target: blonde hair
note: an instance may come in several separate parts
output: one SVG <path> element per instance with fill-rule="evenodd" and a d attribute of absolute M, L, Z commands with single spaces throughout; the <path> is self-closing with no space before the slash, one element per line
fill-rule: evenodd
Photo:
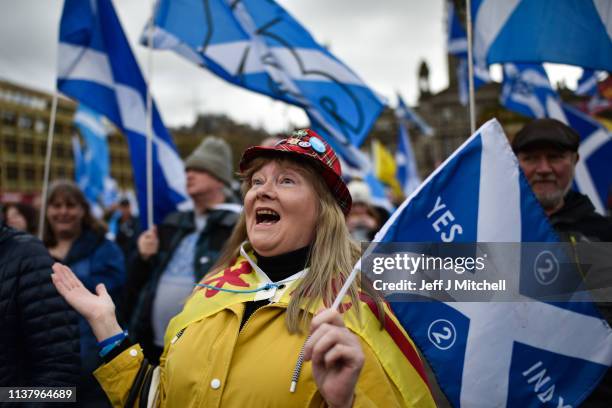
<path fill-rule="evenodd" d="M 301 310 L 311 311 L 320 299 L 328 308 L 333 302 L 336 294 L 347 278 L 360 255 L 359 245 L 352 240 L 346 225 L 343 212 L 315 167 L 309 162 L 298 157 L 294 158 L 285 156 L 275 155 L 270 158 L 255 158 L 245 172 L 241 174 L 243 197 L 250 188 L 252 174 L 272 160 L 282 165 L 297 165 L 296 170 L 300 171 L 312 185 L 319 199 L 318 218 L 315 228 L 316 232 L 307 261 L 310 270 L 302 279 L 293 293 L 286 314 L 286 325 L 290 333 L 298 333 L 307 327 L 310 315 Z M 246 219 L 243 211 L 218 261 L 211 269 L 207 277 L 216 274 L 220 268 L 226 267 L 238 257 L 241 243 L 247 240 Z M 358 318 L 360 317 L 359 308 L 358 282 L 354 281 L 348 292 Z M 373 293 L 376 303 L 380 306 L 379 296 Z"/>

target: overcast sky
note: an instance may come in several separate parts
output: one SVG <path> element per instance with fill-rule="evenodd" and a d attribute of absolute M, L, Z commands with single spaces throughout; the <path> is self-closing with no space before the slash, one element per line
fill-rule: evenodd
<path fill-rule="evenodd" d="M 447 86 L 445 15 L 444 0 L 277 0 L 280 4 L 305 26 L 320 43 L 330 46 L 333 53 L 353 70 L 372 88 L 395 102 L 395 92 L 399 91 L 411 105 L 416 102 L 417 94 L 416 76 L 419 62 L 424 59 L 429 64 L 431 86 L 434 91 L 441 90 Z M 153 51 L 153 94 L 166 126 L 190 125 L 198 112 L 224 113 L 236 120 L 263 127 L 272 132 L 307 124 L 307 119 L 300 110 L 229 84 L 170 51 Z M 54 90 L 58 29 L 63 0 L 0 0 L 0 77 L 46 91 Z M 142 69 L 146 75 L 147 50 L 136 42 L 150 13 L 151 0 L 112 0 Z M 547 70 L 553 82 L 564 79 L 573 87 L 581 69 L 558 66 Z"/>

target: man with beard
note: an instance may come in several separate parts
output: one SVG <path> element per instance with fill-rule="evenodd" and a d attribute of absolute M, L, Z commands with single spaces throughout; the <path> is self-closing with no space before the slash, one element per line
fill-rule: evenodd
<path fill-rule="evenodd" d="M 587 196 L 571 190 L 576 164 L 579 159 L 578 148 L 580 140 L 579 135 L 572 129 L 558 120 L 545 118 L 534 120 L 523 127 L 516 135 L 512 142 L 512 147 L 517 156 L 521 167 L 534 193 L 547 215 L 551 224 L 563 239 L 572 242 L 612 242 L 612 221 L 595 212 L 594 207 Z"/>
<path fill-rule="evenodd" d="M 612 242 L 612 220 L 596 213 L 593 205 L 588 197 L 571 189 L 576 165 L 579 159 L 578 149 L 580 141 L 579 135 L 571 128 L 556 119 L 537 119 L 524 126 L 516 135 L 512 142 L 512 147 L 518 158 L 519 163 L 536 197 L 542 206 L 551 224 L 562 239 L 570 243 L 574 249 L 574 256 L 578 259 L 583 258 L 579 253 L 585 249 L 585 245 L 575 246 L 579 242 Z M 612 397 L 612 370 L 608 370 L 605 376 L 591 394 L 581 405 L 585 407 L 608 407 Z M 612 305 L 605 296 L 595 303 L 609 325 L 612 320 Z M 597 286 L 600 288 L 609 287 L 610 276 L 590 276 L 586 274 L 585 279 L 608 283 Z M 610 261 L 604 261 L 607 266 Z M 603 257 L 610 257 L 607 253 Z"/>

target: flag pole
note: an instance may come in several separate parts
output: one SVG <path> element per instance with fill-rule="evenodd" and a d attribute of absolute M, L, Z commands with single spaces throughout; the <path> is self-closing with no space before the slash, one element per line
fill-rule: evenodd
<path fill-rule="evenodd" d="M 468 75 L 469 97 L 470 130 L 470 134 L 475 133 L 475 101 L 474 80 L 473 76 L 474 72 L 473 61 L 472 21 L 471 16 L 471 0 L 466 0 L 466 12 L 467 40 L 468 62 Z"/>
<path fill-rule="evenodd" d="M 58 94 L 56 90 L 53 95 L 50 119 L 49 120 L 48 132 L 45 161 L 43 182 L 41 198 L 41 206 L 39 216 L 38 238 L 42 240 L 43 239 L 44 223 L 46 216 L 46 206 L 50 169 L 50 165 L 53 142 L 58 99 Z"/>
<path fill-rule="evenodd" d="M 147 228 L 151 228 L 153 225 L 154 216 L 153 211 L 153 170 L 152 166 L 153 144 L 152 115 L 152 102 L 151 87 L 153 71 L 152 46 L 153 28 L 153 21 L 155 9 L 155 3 L 153 2 L 152 12 L 153 12 L 147 33 L 147 45 L 148 49 L 147 60 L 147 64 L 148 72 L 146 84 L 146 127 L 146 159 L 147 211 Z"/>

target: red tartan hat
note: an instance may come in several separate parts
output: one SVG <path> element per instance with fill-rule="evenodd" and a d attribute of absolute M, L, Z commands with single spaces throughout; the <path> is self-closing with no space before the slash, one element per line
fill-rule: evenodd
<path fill-rule="evenodd" d="M 295 131 L 290 135 L 276 143 L 274 146 L 257 146 L 251 147 L 245 150 L 240 161 L 239 166 L 240 171 L 243 172 L 248 168 L 248 164 L 255 158 L 272 153 L 279 153 L 302 157 L 310 161 L 320 170 L 326 184 L 345 215 L 349 213 L 352 203 L 351 196 L 346 185 L 341 176 L 342 172 L 339 160 L 332 148 L 318 135 L 310 129 L 302 129 Z"/>

